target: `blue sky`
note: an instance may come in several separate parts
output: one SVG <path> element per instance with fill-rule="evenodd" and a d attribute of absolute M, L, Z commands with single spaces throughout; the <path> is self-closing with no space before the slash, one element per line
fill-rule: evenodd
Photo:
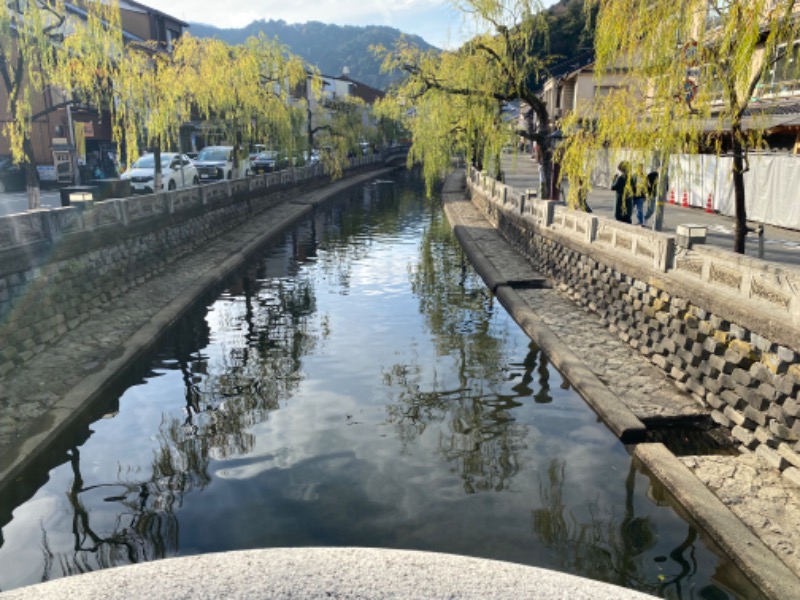
<path fill-rule="evenodd" d="M 450 0 L 188 0 L 139 0 L 144 4 L 188 22 L 204 23 L 224 28 L 237 28 L 242 27 L 257 19 L 281 19 L 290 23 L 301 23 L 312 21 L 342 25 L 387 25 L 408 33 L 420 35 L 429 43 L 441 48 L 454 47 L 468 37 L 462 13 L 455 9 Z"/>

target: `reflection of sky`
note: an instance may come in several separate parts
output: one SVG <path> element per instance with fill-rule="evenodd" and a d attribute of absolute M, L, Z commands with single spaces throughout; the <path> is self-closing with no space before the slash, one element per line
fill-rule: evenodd
<path fill-rule="evenodd" d="M 320 248 L 318 258 L 301 269 L 300 277 L 312 281 L 317 311 L 307 318 L 307 330 L 318 337 L 327 332 L 301 360 L 302 376 L 288 399 L 246 431 L 255 441 L 247 455 L 210 451 L 210 486 L 192 489 L 172 507 L 180 530 L 179 553 L 186 554 L 270 546 L 359 545 L 442 551 L 496 558 L 548 567 L 560 567 L 556 550 L 544 546 L 532 531 L 532 511 L 542 507 L 550 462 L 558 458 L 566 464 L 564 490 L 565 518 L 588 524 L 599 514 L 615 514 L 619 524 L 630 457 L 575 393 L 561 388 L 559 373 L 550 370 L 550 404 L 537 404 L 530 398 L 516 398 L 522 405 L 509 410 L 508 440 L 485 441 L 478 449 L 487 470 L 496 468 L 501 444 L 512 444 L 520 471 L 504 482 L 505 490 L 465 493 L 465 462 L 476 455 L 445 460 L 444 448 L 470 449 L 478 433 L 454 431 L 454 414 L 469 414 L 475 399 L 453 394 L 426 421 L 424 431 L 409 441 L 401 438 L 387 408 L 401 403 L 402 394 L 416 391 L 385 384 L 383 375 L 398 364 L 420 372 L 412 382 L 422 392 L 459 389 L 456 356 L 440 356 L 417 299 L 409 290 L 409 268 L 417 264 L 422 226 L 383 236 L 374 233 L 367 252 L 360 248 L 354 260 L 342 249 Z M 121 482 L 148 482 L 165 418 L 184 422 L 185 394 L 181 371 L 162 368 L 144 384 L 128 388 L 120 402 L 120 415 L 92 424 L 93 435 L 81 449 L 81 470 L 86 486 L 110 484 L 80 495 L 95 530 L 107 536 L 129 525 L 133 517 L 119 501 L 106 499 L 122 494 Z M 73 478 L 68 464 L 52 470 L 49 481 L 32 500 L 18 508 L 3 532 L 6 541 L 0 550 L 0 590 L 40 580 L 44 534 L 51 552 L 72 555 L 72 510 L 65 496 Z M 201 351 L 208 359 L 209 378 L 219 378 L 233 365 L 231 354 L 246 340 L 241 323 L 245 310 L 242 298 L 228 294 L 214 305 L 207 318 L 212 343 Z M 490 388 L 513 398 L 530 341 L 502 310 L 494 310 L 489 329 L 503 342 L 497 380 L 482 384 L 482 402 L 494 400 Z M 648 480 L 637 474 L 636 514 L 649 515 L 656 524 L 660 545 L 647 556 L 646 571 L 655 578 L 654 554 L 666 555 L 682 541 L 687 529 L 669 510 L 656 508 L 644 497 Z M 697 552 L 705 559 L 706 578 L 714 563 L 702 546 Z M 483 407 L 481 424 L 496 425 L 488 408 Z M 339 264 L 349 272 L 346 287 L 336 275 Z M 540 386 L 537 366 L 530 385 L 536 393 Z M 424 224 L 431 218 L 423 212 L 415 216 Z"/>

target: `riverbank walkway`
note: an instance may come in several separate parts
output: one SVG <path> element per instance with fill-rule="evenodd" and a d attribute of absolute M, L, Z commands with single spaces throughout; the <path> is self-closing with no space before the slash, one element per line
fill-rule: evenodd
<path fill-rule="evenodd" d="M 512 282 L 541 280 L 528 261 L 511 247 L 467 198 L 464 172 L 447 180 L 444 191 L 445 212 L 470 260 L 506 309 L 613 431 L 635 432 L 637 424 L 656 418 L 678 418 L 707 411 L 676 387 L 672 380 L 600 323 L 599 317 L 574 303 L 565 293 L 546 285 L 512 286 Z M 648 442 L 629 446 L 630 450 L 676 498 L 676 510 L 685 509 L 743 571 L 769 598 L 790 600 L 800 598 L 800 489 L 784 478 L 758 455 L 732 452 L 678 456 L 661 443 Z M 518 187 L 517 192 L 534 187 L 538 181 L 531 165 L 507 157 L 505 184 Z M 613 219 L 613 197 L 601 191 L 590 196 L 590 204 L 601 217 L 606 210 Z M 783 257 L 800 259 L 800 249 L 790 245 L 779 251 Z M 665 229 L 673 228 L 682 221 L 680 213 L 669 215 Z M 708 215 L 725 227 L 725 216 Z M 780 238 L 791 243 L 794 232 Z"/>

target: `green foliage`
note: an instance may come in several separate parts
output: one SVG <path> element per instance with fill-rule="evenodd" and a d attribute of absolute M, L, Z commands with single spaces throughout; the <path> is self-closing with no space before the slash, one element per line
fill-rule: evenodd
<path fill-rule="evenodd" d="M 742 120 L 762 79 L 786 53 L 796 55 L 799 21 L 796 17 L 797 0 L 682 0 L 676 4 L 671 0 L 587 0 L 587 10 L 598 10 L 595 37 L 596 61 L 595 70 L 598 81 L 613 88 L 609 93 L 597 95 L 593 102 L 564 122 L 568 142 L 563 158 L 564 169 L 573 184 L 588 181 L 588 168 L 597 152 L 607 148 L 632 152 L 643 162 L 657 162 L 670 154 L 697 152 L 699 148 L 730 149 L 734 155 L 734 186 L 737 191 L 737 214 L 744 222 L 744 186 L 741 176 L 746 167 L 747 151 L 762 144 L 763 128 L 756 119 L 745 128 Z M 578 185 L 571 185 L 571 203 L 577 201 Z"/>
<path fill-rule="evenodd" d="M 122 43 L 119 9 L 117 3 L 87 2 L 85 17 L 81 18 L 67 12 L 61 0 L 14 0 L 0 3 L 0 85 L 6 93 L 9 118 L 3 125 L 3 135 L 8 138 L 14 162 L 33 162 L 30 137 L 35 99 L 39 97 L 49 88 L 56 88 L 64 99 L 74 98 L 97 103 L 102 101 L 104 92 L 102 84 Z"/>
<path fill-rule="evenodd" d="M 381 114 L 403 119 L 414 141 L 408 161 L 421 163 L 429 193 L 436 180 L 451 168 L 452 157 L 461 155 L 476 165 L 499 165 L 500 148 L 515 139 L 515 123 L 504 119 L 502 109 L 504 102 L 522 100 L 534 108 L 544 124 L 548 122 L 545 106 L 530 88 L 529 81 L 543 73 L 544 65 L 534 50 L 546 40 L 547 24 L 540 4 L 534 1 L 520 0 L 499 1 L 469 0 L 460 3 L 461 8 L 473 15 L 481 27 L 492 31 L 475 37 L 457 51 L 437 53 L 422 51 L 403 39 L 390 51 L 379 47 L 376 52 L 384 57 L 384 70 L 405 72 L 407 76 L 378 107 Z"/>
<path fill-rule="evenodd" d="M 216 39 L 200 39 L 185 35 L 176 41 L 171 52 L 165 52 L 150 44 L 130 45 L 116 65 L 112 76 L 117 101 L 115 105 L 115 136 L 118 141 L 127 140 L 130 160 L 139 154 L 138 140 L 141 135 L 147 144 L 165 148 L 177 142 L 180 126 L 191 118 L 194 110 L 206 121 L 217 123 L 226 130 L 228 139 L 237 140 L 243 145 L 263 140 L 266 131 L 273 145 L 294 152 L 300 120 L 297 113 L 301 110 L 289 101 L 289 91 L 305 81 L 307 76 L 301 60 L 287 53 L 284 47 L 262 37 L 248 39 L 244 45 L 232 47 Z"/>

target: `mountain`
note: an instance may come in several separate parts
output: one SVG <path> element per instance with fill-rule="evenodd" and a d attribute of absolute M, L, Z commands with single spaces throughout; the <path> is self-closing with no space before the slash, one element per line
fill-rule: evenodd
<path fill-rule="evenodd" d="M 369 46 L 380 45 L 390 49 L 401 35 L 424 50 L 436 49 L 418 36 L 405 34 L 394 28 L 383 26 L 342 26 L 312 22 L 300 24 L 289 24 L 282 20 L 257 20 L 241 29 L 222 29 L 206 24 L 190 23 L 190 33 L 197 38 L 211 37 L 217 38 L 231 45 L 241 44 L 249 37 L 262 33 L 269 39 L 276 38 L 293 53 L 303 58 L 306 62 L 319 68 L 322 74 L 333 76 L 341 75 L 344 68 L 349 69 L 349 76 L 353 79 L 379 89 L 386 89 L 400 74 L 380 73 L 380 60 L 369 51 Z"/>

